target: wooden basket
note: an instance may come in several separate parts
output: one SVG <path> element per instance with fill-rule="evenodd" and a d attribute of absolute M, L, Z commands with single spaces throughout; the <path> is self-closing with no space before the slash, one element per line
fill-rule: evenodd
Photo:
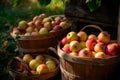
<path fill-rule="evenodd" d="M 118 62 L 120 62 L 120 55 L 112 56 L 114 57 L 100 59 L 96 58 L 83 58 L 72 56 L 64 52 L 61 48 L 62 45 L 59 43 L 57 47 L 58 55 L 60 58 L 60 67 L 62 75 L 62 80 L 112 80 L 116 79 L 115 77 L 117 73 L 116 74 Z M 102 30 L 102 29 L 95 25 L 88 25 L 84 27 L 84 29 L 88 27 L 91 27 L 99 29 L 101 32 Z"/>
<path fill-rule="evenodd" d="M 47 55 L 43 55 L 43 56 L 52 58 L 52 59 L 56 61 L 57 65 L 56 71 L 55 69 L 54 71 L 39 75 L 40 74 L 32 74 L 27 64 L 28 63 L 25 63 L 22 59 L 21 57 L 20 59 L 21 55 L 20 57 L 16 57 L 12 59 L 9 63 L 10 71 L 9 72 L 11 76 L 12 76 L 14 80 L 54 80 L 54 79 L 59 72 L 59 61 L 55 58 L 51 56 Z M 22 72 L 14 69 L 19 68 L 17 66 L 19 62 L 22 62 L 24 66 L 25 70 L 25 72 Z M 37 54 L 32 55 L 34 56 Z"/>
<path fill-rule="evenodd" d="M 14 38 L 12 32 L 11 35 L 15 40 L 17 44 L 18 48 L 19 51 L 24 52 L 42 52 L 46 50 L 46 49 L 50 47 L 54 47 L 57 46 L 57 45 L 60 39 L 61 40 L 70 30 L 71 32 L 71 25 L 70 25 L 65 28 L 55 32 L 47 33 L 49 34 L 40 35 L 28 36 L 18 35 L 18 38 Z"/>

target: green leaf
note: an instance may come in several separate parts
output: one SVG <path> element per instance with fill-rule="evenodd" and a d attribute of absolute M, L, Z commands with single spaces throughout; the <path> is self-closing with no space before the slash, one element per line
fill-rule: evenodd
<path fill-rule="evenodd" d="M 92 12 L 99 8 L 101 5 L 101 0 L 86 0 L 86 2 L 90 11 Z"/>

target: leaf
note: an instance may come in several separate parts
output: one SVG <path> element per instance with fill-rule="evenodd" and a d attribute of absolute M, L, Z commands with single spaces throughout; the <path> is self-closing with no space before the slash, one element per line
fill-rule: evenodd
<path fill-rule="evenodd" d="M 99 8 L 101 5 L 101 0 L 86 0 L 86 2 L 88 6 L 88 7 L 90 10 L 92 12 Z"/>

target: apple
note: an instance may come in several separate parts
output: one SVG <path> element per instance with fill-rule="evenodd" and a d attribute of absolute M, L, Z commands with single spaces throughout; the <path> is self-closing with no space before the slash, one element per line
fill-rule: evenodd
<path fill-rule="evenodd" d="M 69 54 L 71 52 L 69 47 L 70 45 L 69 44 L 65 44 L 62 49 L 63 51 Z"/>
<path fill-rule="evenodd" d="M 86 48 L 86 44 L 85 41 L 80 41 L 81 48 Z"/>
<path fill-rule="evenodd" d="M 83 31 L 79 31 L 77 34 L 79 40 L 82 41 L 86 41 L 87 39 L 87 33 Z"/>
<path fill-rule="evenodd" d="M 45 22 L 44 25 L 44 27 L 48 29 L 49 32 L 52 28 L 52 27 L 50 22 Z"/>
<path fill-rule="evenodd" d="M 39 15 L 39 18 L 43 19 L 48 16 L 44 13 L 43 13 Z"/>
<path fill-rule="evenodd" d="M 64 21 L 59 24 L 63 29 L 67 27 L 67 25 L 68 25 L 66 21 Z"/>
<path fill-rule="evenodd" d="M 40 20 L 36 20 L 34 23 L 37 29 L 40 29 L 42 26 L 42 22 Z"/>
<path fill-rule="evenodd" d="M 87 39 L 86 42 L 86 47 L 91 50 L 94 50 L 94 47 L 97 43 L 97 41 L 93 38 L 89 39 Z"/>
<path fill-rule="evenodd" d="M 70 42 L 68 41 L 67 37 L 63 37 L 65 38 L 62 38 L 61 42 L 62 46 L 63 46 L 68 43 Z"/>
<path fill-rule="evenodd" d="M 23 35 L 26 36 L 30 36 L 32 34 L 28 32 L 27 32 Z"/>
<path fill-rule="evenodd" d="M 48 34 L 48 29 L 43 27 L 39 30 L 39 34 Z"/>
<path fill-rule="evenodd" d="M 20 71 L 24 71 L 25 70 L 24 67 L 23 63 L 21 61 L 20 64 Z"/>
<path fill-rule="evenodd" d="M 40 16 L 34 16 L 32 22 L 33 20 L 33 23 L 40 18 L 38 17 Z"/>
<path fill-rule="evenodd" d="M 47 65 L 45 64 L 40 64 L 36 69 L 36 73 L 41 75 L 42 74 L 49 72 L 49 69 Z"/>
<path fill-rule="evenodd" d="M 32 33 L 34 30 L 34 28 L 30 26 L 31 27 L 27 27 L 26 30 L 26 32 Z"/>
<path fill-rule="evenodd" d="M 33 27 L 34 29 L 36 27 L 33 21 L 31 21 L 27 23 L 29 27 Z"/>
<path fill-rule="evenodd" d="M 78 41 L 71 41 L 69 44 L 70 51 L 74 51 L 77 52 L 81 49 L 81 45 L 80 44 Z"/>
<path fill-rule="evenodd" d="M 97 36 L 93 34 L 89 34 L 91 35 L 88 35 L 88 39 L 93 38 L 96 40 L 97 40 Z"/>
<path fill-rule="evenodd" d="M 110 42 L 110 35 L 107 31 L 103 31 L 99 33 L 98 36 L 98 41 L 101 42 L 106 43 L 106 44 Z"/>
<path fill-rule="evenodd" d="M 106 58 L 106 54 L 103 52 L 98 52 L 93 56 L 96 58 Z"/>
<path fill-rule="evenodd" d="M 78 57 L 83 57 L 87 58 L 91 56 L 91 51 L 89 49 L 85 48 L 81 49 L 78 53 Z"/>
<path fill-rule="evenodd" d="M 58 25 L 61 23 L 61 20 L 59 19 L 55 21 L 57 26 Z"/>
<path fill-rule="evenodd" d="M 12 34 L 16 34 L 16 35 L 20 34 L 20 32 L 18 28 L 13 28 L 12 33 Z"/>
<path fill-rule="evenodd" d="M 43 18 L 42 22 L 44 25 L 45 22 L 49 22 L 50 21 L 50 17 L 46 17 L 44 18 Z"/>
<path fill-rule="evenodd" d="M 68 33 L 67 34 L 66 36 L 69 42 L 76 40 L 77 42 L 78 38 L 77 33 L 73 31 L 72 31 Z"/>
<path fill-rule="evenodd" d="M 33 74 L 36 74 L 36 71 L 35 70 L 31 70 L 32 75 Z"/>
<path fill-rule="evenodd" d="M 70 55 L 74 56 L 78 56 L 78 53 L 73 51 L 69 53 Z"/>
<path fill-rule="evenodd" d="M 117 54 L 120 50 L 120 46 L 117 42 L 113 42 L 111 43 L 110 43 L 107 45 L 106 52 L 108 55 L 113 56 L 117 55 Z"/>
<path fill-rule="evenodd" d="M 42 55 L 40 54 L 35 57 L 35 59 L 42 61 L 43 64 L 45 61 L 45 57 Z"/>
<path fill-rule="evenodd" d="M 21 29 L 25 30 L 26 29 L 28 25 L 27 26 L 27 21 L 23 20 L 18 23 L 18 28 Z"/>
<path fill-rule="evenodd" d="M 62 27 L 58 25 L 54 26 L 53 29 L 54 31 L 58 31 L 62 29 Z"/>
<path fill-rule="evenodd" d="M 25 54 L 22 59 L 24 60 L 22 61 L 26 61 L 24 62 L 29 63 L 33 58 L 31 54 Z"/>
<path fill-rule="evenodd" d="M 55 21 L 51 21 L 52 28 L 53 27 L 56 25 Z"/>
<path fill-rule="evenodd" d="M 32 70 L 36 70 L 37 66 L 38 66 L 43 63 L 42 62 L 41 60 L 33 59 L 29 62 L 29 66 Z"/>
<path fill-rule="evenodd" d="M 32 35 L 38 35 L 40 34 L 36 31 L 35 31 L 30 34 Z"/>
<path fill-rule="evenodd" d="M 56 65 L 55 61 L 51 60 L 47 60 L 49 61 L 46 61 L 46 65 L 48 66 L 49 72 L 55 71 L 56 67 Z"/>
<path fill-rule="evenodd" d="M 98 42 L 94 47 L 94 51 L 97 52 L 105 52 L 106 46 L 106 44 L 101 42 Z"/>
<path fill-rule="evenodd" d="M 56 16 L 55 18 L 55 22 L 56 21 L 61 19 L 61 16 Z"/>

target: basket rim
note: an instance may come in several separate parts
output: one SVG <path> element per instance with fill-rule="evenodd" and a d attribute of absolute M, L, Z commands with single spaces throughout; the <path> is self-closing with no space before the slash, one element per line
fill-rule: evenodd
<path fill-rule="evenodd" d="M 60 41 L 57 46 L 57 52 L 59 57 L 68 61 L 80 64 L 86 64 L 99 65 L 106 65 L 116 63 L 120 61 L 120 55 L 113 56 L 106 58 L 88 58 L 84 57 L 86 58 L 81 57 L 73 56 L 66 53 L 60 48 Z"/>

